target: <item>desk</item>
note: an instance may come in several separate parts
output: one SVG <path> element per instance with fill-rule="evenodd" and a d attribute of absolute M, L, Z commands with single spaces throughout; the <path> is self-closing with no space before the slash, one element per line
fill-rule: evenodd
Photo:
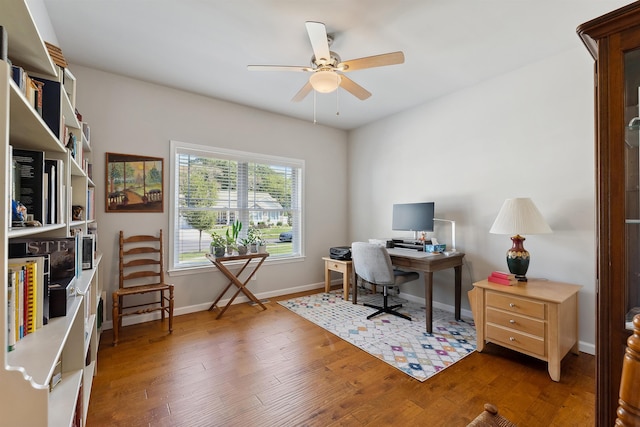
<path fill-rule="evenodd" d="M 432 333 L 432 311 L 433 289 L 433 273 L 437 271 L 453 268 L 455 272 L 455 320 L 461 320 L 461 283 L 462 269 L 464 253 L 457 252 L 448 256 L 441 254 L 427 254 L 423 252 L 390 248 L 388 251 L 393 265 L 400 268 L 422 272 L 424 276 L 425 288 L 426 324 L 426 333 Z M 357 290 L 354 282 L 354 295 Z"/>
<path fill-rule="evenodd" d="M 268 253 L 250 253 L 252 254 L 220 257 L 216 257 L 211 254 L 206 254 L 206 257 L 230 280 L 227 285 L 214 301 L 208 310 L 212 310 L 232 285 L 235 285 L 238 289 L 217 316 L 218 320 L 241 292 L 251 300 L 260 306 L 264 311 L 266 308 L 258 298 L 245 287 L 269 255 Z M 239 281 L 239 277 L 243 272 L 255 259 L 254 268 L 244 282 Z M 240 265 L 239 261 L 244 261 L 240 269 L 235 274 L 224 265 L 226 263 L 237 263 Z"/>
<path fill-rule="evenodd" d="M 329 257 L 323 257 L 325 264 L 325 291 L 327 294 L 330 290 L 331 279 L 330 275 L 330 271 L 342 272 L 343 276 L 343 287 L 344 301 L 348 301 L 349 293 L 349 284 L 352 279 L 353 273 L 352 260 L 336 260 Z"/>

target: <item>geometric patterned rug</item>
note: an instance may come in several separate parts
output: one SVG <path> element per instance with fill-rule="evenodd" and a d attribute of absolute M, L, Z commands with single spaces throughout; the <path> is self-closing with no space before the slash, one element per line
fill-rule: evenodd
<path fill-rule="evenodd" d="M 424 381 L 476 350 L 476 335 L 475 326 L 472 319 L 455 320 L 454 314 L 437 308 L 433 308 L 433 334 L 428 334 L 425 330 L 425 306 L 395 297 L 389 296 L 389 304 L 403 303 L 403 307 L 397 310 L 410 316 L 411 321 L 389 314 L 381 314 L 367 321 L 366 316 L 377 310 L 360 304 L 364 302 L 382 305 L 382 295 L 360 290 L 358 296 L 358 304 L 343 300 L 342 289 L 292 299 L 278 302 L 284 307 L 387 363 L 419 381 Z"/>

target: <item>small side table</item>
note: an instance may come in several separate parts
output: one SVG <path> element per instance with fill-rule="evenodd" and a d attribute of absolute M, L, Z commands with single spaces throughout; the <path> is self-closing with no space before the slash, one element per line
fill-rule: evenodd
<path fill-rule="evenodd" d="M 215 319 L 219 319 L 239 294 L 241 292 L 251 300 L 260 306 L 263 310 L 267 309 L 257 297 L 245 287 L 269 255 L 268 253 L 259 253 L 255 254 L 250 254 L 233 256 L 217 257 L 206 253 L 206 257 L 230 280 L 226 287 L 220 293 L 210 307 L 209 311 L 213 310 L 223 296 L 233 284 L 239 289 L 233 295 L 226 305 L 222 309 Z M 258 261 L 254 265 L 253 269 L 244 282 L 239 281 L 239 277 L 246 268 L 254 260 Z M 245 262 L 235 274 L 228 269 L 224 264 L 236 262 L 243 261 Z"/>
<path fill-rule="evenodd" d="M 474 289 L 470 295 L 471 303 L 475 317 L 477 336 L 477 349 L 480 353 L 484 348 L 485 342 L 491 342 L 548 362 L 548 371 L 552 380 L 559 381 L 562 358 L 570 351 L 578 355 L 578 293 L 582 286 L 577 285 L 543 280 L 529 279 L 529 282 L 520 282 L 516 285 L 508 286 L 492 283 L 487 280 L 474 283 Z"/>
<path fill-rule="evenodd" d="M 336 260 L 329 257 L 323 257 L 325 264 L 325 293 L 330 291 L 331 278 L 330 271 L 341 272 L 343 275 L 343 285 L 344 301 L 348 301 L 349 294 L 350 280 L 352 280 L 353 272 L 353 262 L 350 260 Z"/>

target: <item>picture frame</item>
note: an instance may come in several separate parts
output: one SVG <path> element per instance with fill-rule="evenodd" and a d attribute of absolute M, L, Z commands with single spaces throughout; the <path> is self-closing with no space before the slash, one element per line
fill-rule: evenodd
<path fill-rule="evenodd" d="M 163 158 L 129 154 L 107 153 L 106 154 L 106 191 L 105 212 L 144 212 L 148 213 L 155 212 L 162 213 L 164 202 Z"/>

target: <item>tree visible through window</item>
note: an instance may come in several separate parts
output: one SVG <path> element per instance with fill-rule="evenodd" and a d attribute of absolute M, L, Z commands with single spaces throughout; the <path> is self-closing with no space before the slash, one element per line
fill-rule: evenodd
<path fill-rule="evenodd" d="M 245 238 L 250 229 L 258 229 L 267 244 L 267 250 L 273 257 L 282 258 L 300 256 L 302 252 L 301 193 L 304 161 L 299 160 L 172 142 L 172 183 L 174 192 L 172 200 L 173 231 L 172 260 L 173 268 L 183 268 L 211 264 L 203 255 L 208 252 L 212 234 L 216 233 L 224 237 L 227 229 L 238 219 L 243 225 L 239 238 Z"/>

